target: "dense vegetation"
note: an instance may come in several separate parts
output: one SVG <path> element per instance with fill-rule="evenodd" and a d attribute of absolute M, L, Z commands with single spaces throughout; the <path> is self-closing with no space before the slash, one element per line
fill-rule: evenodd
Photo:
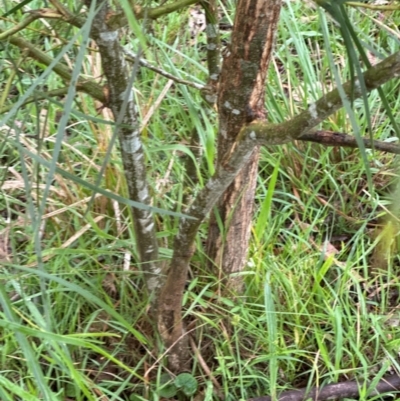
<path fill-rule="evenodd" d="M 301 141 L 261 150 L 255 209 L 247 267 L 241 274 L 245 280 L 244 294 L 233 296 L 224 290 L 222 273 L 210 268 L 206 251 L 207 221 L 200 228 L 183 303 L 193 361 L 190 374 L 171 384 L 165 362 L 166 353 L 150 315 L 135 237 L 122 164 L 115 138 L 110 110 L 82 91 L 72 95 L 57 74 L 44 72 L 43 65 L 1 35 L 24 18 L 20 10 L 0 21 L 1 61 L 0 132 L 1 137 L 0 258 L 1 267 L 0 296 L 0 400 L 158 400 L 169 397 L 193 396 L 193 400 L 241 399 L 279 392 L 287 388 L 312 386 L 351 379 L 379 378 L 399 371 L 399 266 L 398 248 L 399 214 L 398 159 L 389 153 L 365 150 L 372 179 L 371 187 L 359 149 L 320 146 Z M 192 6 L 148 23 L 145 36 L 124 31 L 121 39 L 126 49 L 135 52 L 142 46 L 142 59 L 193 85 L 174 83 L 152 69 L 141 67 L 134 78 L 134 92 L 139 112 L 153 206 L 163 210 L 156 214 L 157 237 L 160 245 L 160 258 L 169 261 L 179 216 L 189 200 L 215 171 L 217 110 L 206 105 L 198 88 L 207 82 L 205 34 L 192 28 L 197 9 Z M 282 9 L 274 55 L 268 74 L 266 105 L 269 120 L 275 124 L 291 118 L 336 86 L 329 59 L 330 53 L 343 80 L 350 77 L 345 45 L 332 20 L 310 2 L 286 1 Z M 104 84 L 101 63 L 96 46 L 89 40 L 87 50 L 80 52 L 89 34 L 75 36 L 75 28 L 57 19 L 39 19 L 23 30 L 23 37 L 52 59 L 59 57 L 63 66 L 81 66 L 83 77 Z M 367 47 L 371 65 L 399 50 L 399 12 L 347 7 L 349 18 Z M 355 100 L 353 107 L 362 135 L 390 143 L 398 140 L 392 124 L 376 91 L 369 93 L 370 124 L 362 100 Z M 353 129 L 344 109 L 325 120 L 320 129 L 351 134 Z M 399 79 L 382 86 L 394 117 L 400 113 Z M 231 26 L 236 2 L 223 1 L 219 4 L 222 23 Z M 194 160 L 198 185 L 188 186 L 187 159 Z M 191 143 L 193 129 L 200 135 L 198 148 Z M 33 0 L 26 6 L 33 10 L 44 5 Z M 323 30 L 330 34 L 330 49 L 324 40 Z M 6 10 L 16 5 L 6 0 Z M 229 29 L 221 33 L 229 41 Z M 71 11 L 78 5 L 66 2 Z M 51 156 L 60 151 L 58 161 Z M 366 387 L 360 399 L 366 399 Z"/>

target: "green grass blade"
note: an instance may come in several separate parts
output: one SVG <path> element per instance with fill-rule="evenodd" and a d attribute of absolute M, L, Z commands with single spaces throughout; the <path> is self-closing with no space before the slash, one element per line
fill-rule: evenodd
<path fill-rule="evenodd" d="M 23 389 L 18 385 L 14 383 L 13 383 L 5 377 L 0 375 L 0 394 L 2 401 L 15 400 L 17 396 L 18 397 L 22 400 L 27 401 L 41 401 L 42 399 L 35 396 L 29 393 Z M 12 396 L 5 396 L 3 392 L 6 388 L 9 392 L 13 394 L 13 398 L 8 398 Z"/>
<path fill-rule="evenodd" d="M 273 196 L 278 176 L 280 165 L 280 161 L 279 159 L 275 166 L 270 179 L 267 190 L 267 193 L 262 204 L 259 216 L 256 225 L 255 230 L 256 238 L 261 242 L 262 235 L 267 228 L 268 223 L 270 219 L 271 213 L 271 208 Z"/>
<path fill-rule="evenodd" d="M 128 321 L 111 307 L 103 301 L 86 289 L 76 284 L 70 282 L 59 277 L 37 269 L 31 268 L 27 268 L 22 266 L 16 265 L 12 265 L 13 268 L 17 269 L 29 274 L 33 274 L 43 278 L 49 281 L 53 281 L 58 283 L 69 290 L 78 294 L 107 312 L 111 316 L 115 318 L 119 322 L 120 322 L 123 328 L 133 334 L 137 340 L 141 342 L 142 344 L 146 344 L 146 340 L 144 336 L 132 327 Z"/>
<path fill-rule="evenodd" d="M 27 338 L 23 333 L 19 332 L 15 332 L 15 336 L 23 354 L 24 354 L 26 361 L 28 367 L 35 379 L 39 389 L 45 397 L 47 399 L 51 401 L 55 400 L 55 396 L 50 389 L 41 368 L 37 358 L 30 343 Z M 7 319 L 12 323 L 17 324 L 18 319 L 14 312 L 11 304 L 4 288 L 0 281 L 0 303 Z"/>
<path fill-rule="evenodd" d="M 322 24 L 322 29 L 325 43 L 327 50 L 327 54 L 331 68 L 331 70 L 334 76 L 338 91 L 342 100 L 343 106 L 345 109 L 350 120 L 351 124 L 360 152 L 364 167 L 366 172 L 369 188 L 372 194 L 374 192 L 374 188 L 372 182 L 372 177 L 364 144 L 360 133 L 360 129 L 358 125 L 355 117 L 354 112 L 348 99 L 344 91 L 342 83 L 334 62 L 332 50 L 330 46 L 330 41 L 328 31 L 326 26 L 326 22 L 321 13 L 320 12 L 320 17 L 323 22 Z M 353 64 L 349 60 L 350 65 Z M 349 47 L 350 51 L 351 51 L 351 46 Z"/>
<path fill-rule="evenodd" d="M 117 201 L 124 204 L 141 209 L 148 210 L 153 212 L 167 215 L 180 218 L 180 217 L 184 217 L 189 219 L 193 219 L 193 217 L 179 213 L 166 210 L 155 207 L 150 206 L 137 202 L 131 200 L 115 194 L 111 192 L 95 186 L 95 185 L 72 174 L 56 166 L 56 172 L 64 177 L 73 181 L 93 191 L 95 191 L 109 198 Z M 25 154 L 30 157 L 44 166 L 49 167 L 51 163 L 38 155 L 24 148 L 19 142 L 7 137 L 7 140 L 14 144 L 22 154 Z"/>
<path fill-rule="evenodd" d="M 269 370 L 270 384 L 270 395 L 274 400 L 276 396 L 277 386 L 278 369 L 277 346 L 278 337 L 277 328 L 277 319 L 275 307 L 275 303 L 273 297 L 273 292 L 271 284 L 271 280 L 272 272 L 268 271 L 266 277 L 266 281 L 264 287 L 264 302 L 267 327 L 268 338 L 270 358 Z"/>

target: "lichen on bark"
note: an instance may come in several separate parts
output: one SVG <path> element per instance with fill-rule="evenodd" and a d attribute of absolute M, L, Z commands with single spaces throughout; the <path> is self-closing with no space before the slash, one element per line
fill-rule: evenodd
<path fill-rule="evenodd" d="M 108 105 L 112 110 L 118 132 L 125 175 L 130 199 L 150 206 L 151 200 L 147 179 L 144 152 L 140 134 L 138 116 L 136 111 L 133 93 L 131 75 L 126 63 L 124 53 L 120 44 L 118 32 L 107 25 L 107 16 L 110 10 L 107 2 L 103 2 L 100 6 L 98 12 L 93 21 L 91 35 L 98 47 L 101 57 L 103 69 L 107 82 L 109 96 Z M 136 240 L 136 247 L 140 257 L 141 267 L 144 273 L 147 286 L 149 292 L 159 292 L 163 284 L 163 277 L 158 259 L 158 247 L 153 216 L 151 211 L 137 208 L 132 208 Z M 155 295 L 152 300 L 158 300 Z"/>

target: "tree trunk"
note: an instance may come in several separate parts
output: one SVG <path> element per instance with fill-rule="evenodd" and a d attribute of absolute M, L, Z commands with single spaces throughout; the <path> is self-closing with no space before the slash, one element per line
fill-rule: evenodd
<path fill-rule="evenodd" d="M 237 136 L 243 126 L 256 119 L 261 120 L 265 119 L 266 113 L 264 106 L 265 80 L 274 42 L 281 5 L 281 0 L 239 0 L 237 7 L 230 49 L 225 59 L 222 67 L 218 101 L 219 121 L 218 152 L 218 164 L 222 163 L 227 154 L 231 152 Z M 256 186 L 259 149 L 256 148 L 249 162 L 241 171 L 222 196 L 217 209 L 211 217 L 207 247 L 208 254 L 213 261 L 221 270 L 225 278 L 229 290 L 240 291 L 242 287 L 242 280 L 240 276 L 232 276 L 233 273 L 242 271 L 245 263 L 249 241 L 255 190 Z M 215 213 L 219 215 L 223 225 L 223 233 L 220 229 Z"/>
<path fill-rule="evenodd" d="M 155 302 L 164 282 L 158 256 L 158 246 L 153 213 L 148 209 L 151 205 L 151 199 L 147 177 L 144 151 L 142 144 L 134 97 L 131 93 L 133 80 L 129 71 L 117 31 L 109 27 L 107 20 L 110 10 L 109 2 L 103 2 L 99 8 L 92 24 L 91 37 L 95 40 L 100 52 L 104 74 L 107 80 L 108 96 L 108 105 L 111 109 L 117 126 L 123 164 L 130 199 L 148 207 L 146 209 L 132 208 L 136 241 L 136 245 L 149 294 L 154 294 L 153 300 Z M 90 7 L 91 1 L 86 0 L 87 6 Z"/>

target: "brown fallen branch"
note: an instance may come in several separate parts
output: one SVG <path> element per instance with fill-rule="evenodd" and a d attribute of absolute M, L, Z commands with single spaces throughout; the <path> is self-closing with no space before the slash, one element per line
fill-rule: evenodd
<path fill-rule="evenodd" d="M 359 147 L 355 137 L 347 134 L 337 132 L 333 132 L 329 131 L 319 130 L 320 131 L 309 132 L 302 135 L 298 138 L 298 140 L 318 143 L 322 145 L 329 146 L 334 146 L 355 148 Z M 366 138 L 362 138 L 365 148 L 373 149 L 390 153 L 396 154 L 400 154 L 400 146 L 396 144 L 376 140 L 370 141 L 372 140 Z"/>
<path fill-rule="evenodd" d="M 321 388 L 315 387 L 311 389 L 307 390 L 307 388 L 295 390 L 286 391 L 280 394 L 277 399 L 279 401 L 302 401 L 309 400 L 322 401 L 332 399 L 355 398 L 359 397 L 363 386 L 367 383 L 359 383 L 356 381 L 348 381 L 343 383 L 331 384 Z M 400 375 L 391 375 L 379 381 L 374 389 L 370 389 L 369 396 L 400 391 Z M 248 401 L 272 401 L 271 396 L 262 396 L 249 399 Z"/>

